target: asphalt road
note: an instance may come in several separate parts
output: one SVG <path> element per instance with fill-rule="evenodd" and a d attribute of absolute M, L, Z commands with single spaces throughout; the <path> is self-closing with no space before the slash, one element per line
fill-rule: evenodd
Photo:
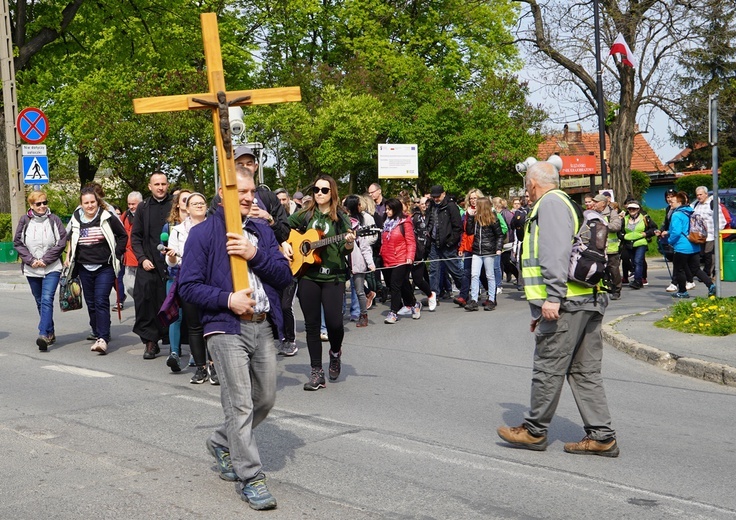
<path fill-rule="evenodd" d="M 347 324 L 341 380 L 316 393 L 301 390 L 308 372 L 308 357 L 301 332 L 299 354 L 279 361 L 279 391 L 275 409 L 257 431 L 260 449 L 278 509 L 271 512 L 253 512 L 236 496 L 233 484 L 220 480 L 204 443 L 211 429 L 222 420 L 218 386 L 188 384 L 192 369 L 173 375 L 165 365 L 165 355 L 151 361 L 142 360 L 143 347 L 132 333 L 133 310 L 123 310 L 123 323 L 114 322 L 109 355 L 102 357 L 88 351 L 86 309 L 56 316 L 58 345 L 41 354 L 35 345 L 37 313 L 28 289 L 0 292 L 0 449 L 3 454 L 3 475 L 0 481 L 0 518 L 27 519 L 132 518 L 233 518 L 262 516 L 282 519 L 415 519 L 736 518 L 736 500 L 731 479 L 736 463 L 734 404 L 736 389 L 664 372 L 608 347 L 604 356 L 605 383 L 621 449 L 618 460 L 564 454 L 562 443 L 581 439 L 584 434 L 570 391 L 566 388 L 550 432 L 550 447 L 544 453 L 507 448 L 494 433 L 497 425 L 519 425 L 528 406 L 532 352 L 527 306 L 515 290 L 500 297 L 497 311 L 467 313 L 446 302 L 434 313 L 424 312 L 421 320 L 403 319 L 395 325 L 382 324 L 383 305 L 369 312 L 371 325 L 363 330 Z M 611 309 L 610 318 L 646 306 L 632 301 Z"/>

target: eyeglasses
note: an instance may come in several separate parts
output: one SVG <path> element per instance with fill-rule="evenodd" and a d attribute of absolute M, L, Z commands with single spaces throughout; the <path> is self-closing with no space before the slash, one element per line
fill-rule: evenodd
<path fill-rule="evenodd" d="M 41 201 L 34 203 L 34 205 L 35 207 L 48 206 L 48 201 Z"/>
<path fill-rule="evenodd" d="M 321 193 L 326 195 L 327 194 L 330 192 L 330 188 L 329 187 L 325 187 L 319 188 L 321 187 L 314 186 L 312 189 L 312 190 L 315 195 L 321 192 Z"/>
<path fill-rule="evenodd" d="M 199 207 L 203 207 L 207 205 L 206 204 L 205 202 L 192 202 L 189 206 Z"/>

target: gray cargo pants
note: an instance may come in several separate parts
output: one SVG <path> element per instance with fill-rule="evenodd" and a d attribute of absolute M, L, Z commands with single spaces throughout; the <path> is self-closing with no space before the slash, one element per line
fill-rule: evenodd
<path fill-rule="evenodd" d="M 615 438 L 615 432 L 610 426 L 611 420 L 601 374 L 602 344 L 601 327 L 603 315 L 595 311 L 580 310 L 575 312 L 560 312 L 560 318 L 556 321 L 541 320 L 535 331 L 535 352 L 531 396 L 531 409 L 525 421 L 528 431 L 534 436 L 544 436 L 555 413 L 566 376 L 584 424 L 585 433 L 592 439 L 600 441 Z"/>

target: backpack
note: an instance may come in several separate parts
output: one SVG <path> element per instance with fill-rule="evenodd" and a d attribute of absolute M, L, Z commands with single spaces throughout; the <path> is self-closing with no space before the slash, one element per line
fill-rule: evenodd
<path fill-rule="evenodd" d="M 694 212 L 689 216 L 689 231 L 687 237 L 690 242 L 696 244 L 705 244 L 707 240 L 707 227 L 704 220 L 701 215 Z"/>
<path fill-rule="evenodd" d="M 586 210 L 579 220 L 583 222 L 574 237 L 568 272 L 568 280 L 574 281 L 587 287 L 597 287 L 604 279 L 608 260 L 607 251 L 608 227 L 607 223 L 601 214 L 592 210 Z"/>

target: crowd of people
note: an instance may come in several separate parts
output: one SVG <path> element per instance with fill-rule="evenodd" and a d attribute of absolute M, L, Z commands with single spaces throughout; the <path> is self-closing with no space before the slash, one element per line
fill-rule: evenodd
<path fill-rule="evenodd" d="M 580 224 L 571 201 L 558 190 L 553 165 L 538 163 L 528 171 L 526 193 L 509 201 L 471 189 L 458 201 L 437 184 L 419 198 L 402 191 L 387 199 L 378 183 L 371 184 L 366 193 L 340 197 L 335 179 L 320 174 L 305 194 L 257 186 L 254 174 L 258 166 L 252 149 L 240 146 L 234 152 L 242 233 L 227 233 L 221 190 L 209 204 L 203 193 L 169 189 L 168 177 L 159 171 L 149 176 L 149 198 L 132 191 L 123 213 L 106 204 L 100 185 L 85 186 L 67 227 L 50 211 L 44 191 L 31 191 L 28 211 L 19 222 L 14 242 L 40 314 L 37 347 L 44 352 L 57 341 L 53 321 L 54 296 L 63 269 L 80 278 L 89 316 L 91 350 L 104 356 L 110 342 L 110 296 L 114 287 L 118 294 L 112 310 L 122 311 L 127 297 L 133 298 L 135 310 L 134 333 L 141 339 L 144 359 L 156 359 L 163 345 L 170 345 L 166 364 L 173 373 L 183 371 L 182 344 L 189 344 L 192 384 L 220 384 L 225 421 L 207 440 L 207 449 L 217 461 L 222 479 L 240 482 L 242 497 L 255 509 L 273 509 L 277 501 L 269 494 L 252 430 L 267 416 L 275 400 L 277 355 L 292 357 L 299 352 L 293 306 L 297 298 L 302 312 L 310 367 L 304 391 L 326 389 L 324 343 L 328 343 L 326 368 L 329 381 L 340 379 L 346 321 L 361 329 L 370 325 L 369 312 L 380 299 L 388 306 L 382 321 L 392 326 L 405 317 L 418 320 L 445 300 L 467 311 L 494 311 L 505 284 L 524 292 L 532 310 L 531 331 L 538 331 L 535 361 L 531 411 L 523 426 L 499 428 L 498 435 L 514 446 L 537 450 L 546 449 L 546 434 L 566 376 L 570 382 L 587 430 L 583 441 L 564 446 L 567 452 L 614 456 L 619 455 L 600 380 L 600 325 L 609 297 L 567 281 L 557 249 L 570 242 Z M 607 255 L 608 292 L 611 300 L 619 300 L 624 283 L 636 291 L 647 285 L 645 252 L 654 236 L 669 251 L 674 267 L 671 286 L 676 297 L 686 298 L 695 277 L 714 292 L 708 242 L 702 248 L 686 239 L 690 213 L 714 211 L 699 187 L 697 204 L 690 208 L 686 193 L 667 192 L 668 212 L 663 226 L 658 228 L 636 200 L 625 200 L 621 208 L 604 193 L 584 197 L 585 208 L 601 214 L 608 226 Z M 248 265 L 248 289 L 233 291 L 230 258 L 241 257 Z M 159 315 L 173 294 L 181 302 L 166 325 Z M 318 239 L 306 250 L 302 238 L 316 231 Z M 550 335 L 564 322 L 567 336 Z M 549 350 L 559 350 L 561 341 L 568 346 L 552 357 Z M 297 273 L 292 268 L 297 260 L 304 263 Z M 569 340 L 580 329 L 587 332 Z"/>

